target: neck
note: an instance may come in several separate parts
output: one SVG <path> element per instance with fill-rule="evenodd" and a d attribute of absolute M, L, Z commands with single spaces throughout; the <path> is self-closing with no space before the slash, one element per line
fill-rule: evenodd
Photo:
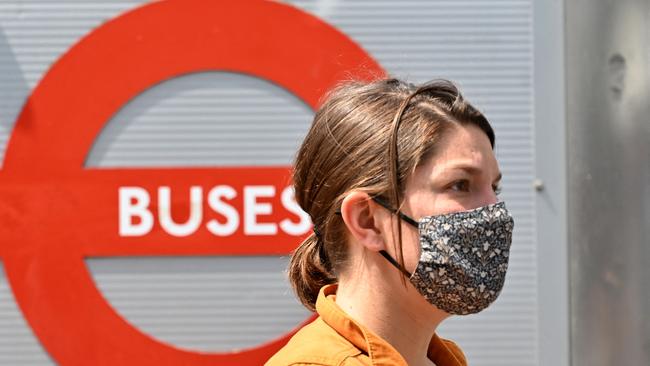
<path fill-rule="evenodd" d="M 400 277 L 401 273 L 393 269 L 372 267 L 364 269 L 370 274 L 361 278 L 341 278 L 338 286 L 336 302 L 348 315 L 389 343 L 402 355 L 408 365 L 432 365 L 427 356 L 429 345 L 437 327 L 448 315 L 442 311 L 432 307 L 408 282 L 404 285 Z M 389 272 L 393 276 L 386 276 Z"/>

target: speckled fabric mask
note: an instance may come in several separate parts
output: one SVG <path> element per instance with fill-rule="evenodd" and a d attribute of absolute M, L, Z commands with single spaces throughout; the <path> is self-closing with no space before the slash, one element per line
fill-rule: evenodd
<path fill-rule="evenodd" d="M 514 222 L 503 202 L 493 204 L 468 211 L 425 217 L 417 221 L 392 208 L 382 198 L 373 198 L 376 202 L 400 216 L 406 222 L 418 228 L 420 237 L 421 253 L 417 268 L 412 274 L 407 271 L 385 251 L 379 252 L 390 262 L 406 275 L 414 286 L 431 304 L 450 314 L 465 315 L 482 311 L 495 301 L 503 287 L 507 269 Z"/>

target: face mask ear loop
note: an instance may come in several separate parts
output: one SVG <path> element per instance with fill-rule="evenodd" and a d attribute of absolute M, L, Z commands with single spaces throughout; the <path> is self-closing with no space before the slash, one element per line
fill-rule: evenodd
<path fill-rule="evenodd" d="M 377 196 L 373 196 L 372 198 L 375 202 L 389 211 L 394 214 L 398 214 L 402 220 L 415 227 L 415 228 L 419 228 L 419 225 L 417 221 L 397 210 L 393 208 L 381 197 Z M 396 268 L 402 272 L 408 279 L 413 275 L 404 268 L 392 257 L 384 250 L 378 252 Z"/>
<path fill-rule="evenodd" d="M 372 200 L 392 213 L 400 216 L 400 218 L 409 224 L 415 227 L 415 228 L 419 228 L 419 225 L 417 221 L 403 213 L 391 207 L 390 206 L 382 197 L 378 196 L 374 196 L 373 195 Z"/>
<path fill-rule="evenodd" d="M 413 275 L 404 268 L 393 258 L 384 250 L 382 250 L 378 252 L 395 267 L 401 272 L 408 278 L 409 278 Z"/>
<path fill-rule="evenodd" d="M 394 214 L 398 214 L 404 221 L 418 229 L 419 225 L 417 221 L 393 208 L 382 198 L 378 196 L 373 196 L 372 200 L 389 211 Z M 396 268 L 408 278 L 409 278 L 413 275 L 404 268 L 392 257 L 384 249 L 378 252 Z M 338 215 L 341 215 L 341 211 L 337 210 L 335 213 Z"/>

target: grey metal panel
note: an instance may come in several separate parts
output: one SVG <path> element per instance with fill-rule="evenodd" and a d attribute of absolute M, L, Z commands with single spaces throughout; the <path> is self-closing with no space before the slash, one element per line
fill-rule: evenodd
<path fill-rule="evenodd" d="M 633 365 L 650 365 L 649 289 L 650 237 L 648 233 L 648 194 L 650 163 L 650 127 L 648 123 L 650 88 L 649 25 L 650 14 L 647 0 L 605 1 L 567 0 L 567 61 L 569 217 L 571 271 L 572 365 L 576 366 Z"/>
<path fill-rule="evenodd" d="M 310 125 L 313 113 L 309 107 L 286 90 L 264 80 L 245 75 L 219 72 L 202 72 L 171 79 L 147 90 L 120 110 L 105 127 L 88 156 L 86 166 L 118 167 L 123 166 L 243 166 L 275 165 L 289 166 Z"/>
<path fill-rule="evenodd" d="M 570 361 L 569 294 L 567 212 L 566 113 L 564 41 L 564 0 L 547 0 L 535 2 L 534 26 L 535 62 L 534 72 L 535 148 L 536 187 L 537 191 L 536 197 L 538 265 L 540 274 L 538 278 L 538 314 L 539 361 L 540 365 L 568 366 Z"/>
<path fill-rule="evenodd" d="M 87 261 L 93 277 L 102 293 L 122 316 L 142 331 L 164 342 L 183 348 L 210 351 L 230 351 L 259 345 L 293 329 L 309 317 L 310 313 L 297 302 L 290 288 L 284 271 L 288 263 L 288 257 L 207 257 L 203 258 L 176 258 L 158 259 L 154 258 L 110 259 L 91 259 Z"/>
<path fill-rule="evenodd" d="M 440 330 L 441 334 L 458 341 L 467 354 L 472 365 L 537 365 L 537 258 L 534 197 L 531 187 L 533 176 L 533 59 L 532 4 L 531 0 L 383 1 L 299 1 L 297 5 L 322 17 L 355 39 L 393 73 L 417 82 L 437 77 L 446 77 L 458 81 L 468 98 L 482 108 L 495 126 L 498 138 L 497 155 L 505 176 L 503 199 L 507 201 L 517 219 L 511 267 L 503 294 L 492 308 L 476 316 L 450 319 Z M 290 161 L 293 150 L 260 145 L 258 156 L 270 157 L 267 161 L 253 160 L 246 154 L 228 156 L 222 146 L 209 147 L 209 140 L 244 123 L 251 127 L 256 122 L 278 126 L 283 143 L 290 143 L 301 131 L 280 129 L 283 119 L 289 118 L 299 126 L 304 105 L 271 85 L 249 80 L 240 75 L 203 75 L 170 81 L 135 99 L 107 127 L 89 155 L 88 165 L 109 166 L 242 164 L 246 162 L 273 164 Z M 0 1 L 0 28 L 5 34 L 10 55 L 0 63 L 0 68 L 20 69 L 27 90 L 33 87 L 47 67 L 79 37 L 104 20 L 132 7 L 137 2 Z M 220 315 L 196 312 L 174 320 L 172 314 L 156 319 L 156 296 L 165 296 L 165 289 L 154 290 L 155 276 L 147 277 L 131 260 L 112 260 L 99 265 L 92 261 L 90 267 L 105 297 L 129 320 L 153 336 L 185 348 L 204 349 L 245 346 L 248 339 L 243 336 L 238 345 L 219 343 L 231 328 L 214 329 Z M 194 281 L 201 276 L 178 264 L 180 269 L 170 274 L 173 284 L 196 283 L 197 287 L 174 286 L 174 290 L 195 301 L 213 309 L 219 308 L 210 288 Z M 276 104 L 249 104 L 250 96 L 260 94 L 288 108 L 275 111 Z M 143 266 L 170 266 L 169 260 L 150 259 Z M 227 89 L 233 104 L 213 103 Z M 126 301 L 130 294 L 150 290 L 151 296 Z M 25 94 L 18 93 L 9 109 L 18 110 Z M 280 286 L 281 278 L 268 278 L 269 287 Z M 169 308 L 175 313 L 181 310 L 180 303 Z M 0 86 L 0 93 L 13 94 Z M 175 323 L 179 319 L 189 320 L 185 324 Z M 9 130 L 12 122 L 0 125 Z M 288 322 L 275 330 L 285 330 Z M 247 92 L 238 95 L 239 86 Z M 287 117 L 274 119 L 279 113 Z M 185 336 L 190 328 L 193 336 Z"/>
<path fill-rule="evenodd" d="M 14 298 L 3 267 L 2 261 L 0 261 L 0 365 L 47 365 L 51 364 L 51 360 L 38 341 L 22 316 Z"/>

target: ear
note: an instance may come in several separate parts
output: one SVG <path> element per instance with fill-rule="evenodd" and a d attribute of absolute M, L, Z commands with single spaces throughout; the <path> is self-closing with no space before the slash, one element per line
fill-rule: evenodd
<path fill-rule="evenodd" d="M 347 228 L 356 241 L 362 245 L 367 249 L 378 252 L 378 251 L 387 249 L 382 235 L 379 223 L 381 214 L 377 209 L 377 205 L 372 204 L 370 196 L 367 193 L 358 191 L 351 191 L 343 200 L 341 206 L 341 212 L 342 218 Z"/>

